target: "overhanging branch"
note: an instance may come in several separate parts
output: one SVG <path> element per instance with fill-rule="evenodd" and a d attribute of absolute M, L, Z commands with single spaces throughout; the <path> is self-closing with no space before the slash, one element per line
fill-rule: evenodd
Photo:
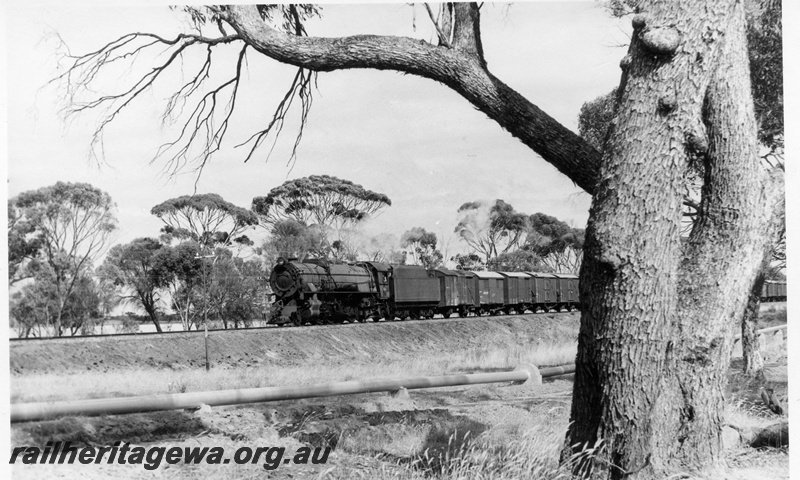
<path fill-rule="evenodd" d="M 528 146 L 585 190 L 592 193 L 597 182 L 601 154 L 586 142 L 488 72 L 483 61 L 478 25 L 478 9 L 473 5 L 456 5 L 456 24 L 453 30 L 460 29 L 459 35 L 454 35 L 453 43 L 462 48 L 449 48 L 406 37 L 370 35 L 360 35 L 338 38 L 306 37 L 281 33 L 264 22 L 255 6 L 243 5 L 230 5 L 220 13 L 242 39 L 260 53 L 280 62 L 317 72 L 356 68 L 400 71 L 441 82 L 454 90 Z"/>

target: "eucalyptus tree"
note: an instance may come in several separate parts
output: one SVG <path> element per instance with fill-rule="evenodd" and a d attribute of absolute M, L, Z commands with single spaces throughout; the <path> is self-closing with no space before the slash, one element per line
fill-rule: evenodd
<path fill-rule="evenodd" d="M 204 250 L 218 246 L 227 246 L 239 239 L 241 234 L 258 223 L 258 219 L 254 213 L 224 200 L 219 194 L 210 194 L 186 195 L 167 200 L 153 207 L 150 212 L 165 223 L 165 232 L 179 239 L 191 240 L 201 245 Z"/>
<path fill-rule="evenodd" d="M 454 232 L 475 251 L 483 255 L 486 263 L 493 261 L 498 255 L 512 251 L 520 246 L 528 226 L 528 219 L 526 214 L 515 211 L 511 205 L 498 198 L 492 202 L 476 201 L 464 203 L 458 208 L 459 221 Z"/>
<path fill-rule="evenodd" d="M 213 264 L 214 271 L 213 280 L 209 287 L 210 313 L 222 322 L 224 328 L 246 326 L 250 326 L 253 319 L 261 317 L 263 312 L 262 307 L 265 302 L 266 287 L 269 278 L 262 262 L 256 259 L 244 259 L 234 256 L 229 250 L 217 249 L 218 261 Z"/>
<path fill-rule="evenodd" d="M 148 238 L 138 238 L 127 244 L 112 247 L 98 273 L 103 278 L 109 281 L 116 286 L 133 293 L 120 296 L 124 301 L 132 301 L 144 309 L 158 332 L 162 331 L 159 315 L 160 311 L 161 290 L 167 287 L 172 280 L 174 275 L 163 260 L 159 253 L 170 247 L 166 246 L 156 239 Z"/>
<path fill-rule="evenodd" d="M 266 196 L 255 197 L 252 202 L 252 209 L 258 216 L 263 226 L 273 230 L 283 222 L 291 220 L 315 229 L 322 234 L 324 242 L 330 246 L 334 241 L 338 241 L 340 246 L 347 241 L 346 231 L 353 228 L 383 208 L 391 205 L 391 201 L 386 195 L 372 191 L 350 181 L 327 175 L 312 175 L 312 176 L 289 180 L 271 190 Z M 331 233 L 337 238 L 332 240 Z"/>
<path fill-rule="evenodd" d="M 50 336 L 55 330 L 57 321 L 60 321 L 62 333 L 67 332 L 73 335 L 79 332 L 93 333 L 94 326 L 101 318 L 103 314 L 101 310 L 102 294 L 100 287 L 95 281 L 90 272 L 85 272 L 74 283 L 73 289 L 62 305 L 55 279 L 55 274 L 49 266 L 45 264 L 41 268 L 37 269 L 32 282 L 27 282 L 11 294 L 9 301 L 9 313 L 19 337 L 38 336 Z"/>
<path fill-rule="evenodd" d="M 504 253 L 499 255 L 491 262 L 487 265 L 487 269 L 491 271 L 510 272 L 564 272 L 561 270 L 555 270 L 545 263 L 539 255 L 530 250 L 520 249 L 512 252 Z"/>
<path fill-rule="evenodd" d="M 278 257 L 289 258 L 297 258 L 302 261 L 307 255 L 322 256 L 325 249 L 324 235 L 320 229 L 314 226 L 310 227 L 294 219 L 277 220 L 270 229 L 270 235 L 264 242 L 262 248 L 268 263 L 274 264 Z"/>
<path fill-rule="evenodd" d="M 97 259 L 104 253 L 117 227 L 114 203 L 109 194 L 86 183 L 58 182 L 54 185 L 24 192 L 10 200 L 17 212 L 15 224 L 27 223 L 26 232 L 21 239 L 29 245 L 35 242 L 38 246 L 38 257 L 51 270 L 57 306 L 54 315 L 54 333 L 58 336 L 63 334 L 62 318 L 69 298 L 79 285 L 80 279 L 84 277 Z"/>
<path fill-rule="evenodd" d="M 178 315 L 184 330 L 190 330 L 197 322 L 197 305 L 196 292 L 197 288 L 207 286 L 206 275 L 209 268 L 208 263 L 203 260 L 201 247 L 196 241 L 185 241 L 173 246 L 167 246 L 156 251 L 152 260 L 154 267 L 160 271 L 165 271 L 166 288 L 172 303 L 172 308 Z M 208 289 L 204 288 L 204 293 Z"/>
<path fill-rule="evenodd" d="M 8 278 L 10 287 L 20 281 L 33 276 L 35 272 L 37 260 L 41 246 L 39 240 L 35 235 L 35 227 L 30 221 L 25 219 L 22 211 L 9 199 L 8 204 L 8 221 L 7 225 L 8 235 Z"/>
<path fill-rule="evenodd" d="M 443 255 L 437 248 L 437 238 L 435 233 L 429 232 L 421 227 L 415 227 L 403 233 L 400 240 L 400 245 L 411 255 L 406 257 L 410 264 L 422 265 L 427 269 L 433 269 L 442 265 Z"/>
<path fill-rule="evenodd" d="M 622 71 L 612 122 L 602 152 L 569 130 L 494 75 L 484 54 L 480 25 L 481 7 L 478 3 L 444 3 L 435 9 L 425 6 L 437 33 L 434 41 L 398 36 L 358 35 L 336 38 L 310 37 L 304 21 L 320 12 L 315 7 L 234 5 L 189 9 L 198 31 L 167 37 L 145 33 L 127 33 L 85 55 L 71 56 L 72 66 L 63 74 L 70 96 L 84 86 L 90 92 L 97 74 L 108 66 L 142 58 L 141 51 L 162 49 L 167 53 L 131 77 L 132 86 L 88 103 L 75 102 L 76 110 L 109 105 L 98 131 L 149 88 L 167 70 L 180 68 L 180 59 L 191 49 L 201 51 L 210 60 L 178 87 L 174 96 L 195 106 L 185 128 L 179 129 L 179 140 L 196 141 L 202 166 L 221 142 L 239 97 L 245 59 L 252 55 L 295 66 L 298 73 L 271 121 L 251 138 L 254 148 L 271 132 L 281 128 L 291 100 L 298 98 L 305 119 L 316 72 L 365 68 L 397 71 L 437 81 L 456 92 L 593 197 L 585 242 L 581 278 L 582 317 L 573 400 L 564 458 L 587 445 L 602 445 L 592 455 L 581 457 L 580 473 L 593 478 L 655 478 L 682 472 L 717 477 L 724 463 L 721 436 L 725 378 L 734 332 L 730 319 L 740 317 L 776 224 L 771 214 L 780 198 L 782 176 L 766 170 L 758 161 L 758 134 L 749 75 L 745 12 L 740 0 L 644 0 L 636 4 L 630 48 L 620 64 Z M 705 165 L 697 217 L 685 242 L 680 235 L 687 174 L 693 161 Z M 227 79 L 203 92 L 197 86 L 220 79 L 205 72 L 215 51 L 229 52 L 231 46 L 238 49 L 236 66 Z M 174 111 L 176 102 L 169 101 L 166 109 Z"/>
<path fill-rule="evenodd" d="M 743 3 L 746 17 L 747 50 L 750 66 L 749 75 L 758 131 L 759 155 L 766 169 L 776 167 L 777 172 L 782 171 L 784 160 L 783 60 L 782 55 L 782 5 L 780 0 L 747 0 Z M 762 375 L 763 364 L 756 335 L 758 315 L 763 284 L 771 268 L 785 268 L 785 200 L 780 199 L 772 210 L 771 229 L 773 233 L 771 251 L 765 252 L 760 271 L 750 289 L 747 306 L 741 318 L 741 327 L 743 354 L 743 371 L 754 376 Z M 582 137 L 602 151 L 604 140 L 614 117 L 617 92 L 616 88 L 610 92 L 584 104 L 579 115 L 579 131 Z M 703 218 L 696 213 L 701 206 L 700 200 L 706 166 L 702 158 L 695 158 L 690 161 L 685 188 L 682 235 L 688 236 L 696 221 Z M 612 0 L 606 3 L 612 15 L 618 16 L 634 14 L 640 0 Z M 784 195 L 780 188 L 777 194 Z"/>
<path fill-rule="evenodd" d="M 224 200 L 219 194 L 210 194 L 186 195 L 167 200 L 153 207 L 150 212 L 165 223 L 164 232 L 179 239 L 195 242 L 199 245 L 198 257 L 205 259 L 215 257 L 215 249 L 233 244 L 242 244 L 253 243 L 242 233 L 258 224 L 258 217 L 251 211 Z M 207 311 L 210 282 L 208 276 L 213 274 L 214 259 L 210 262 L 212 266 L 203 268 L 203 281 L 201 285 L 204 298 L 203 309 Z M 183 313 L 184 326 L 188 327 L 188 314 L 193 290 L 189 289 L 181 295 L 173 301 L 180 301 L 181 296 L 185 298 L 185 304 L 178 307 Z M 183 284 L 186 289 L 194 283 L 184 279 Z"/>
<path fill-rule="evenodd" d="M 552 216 L 541 213 L 535 213 L 529 217 L 529 230 L 526 237 L 524 248 L 538 255 L 551 272 L 564 273 L 578 274 L 581 263 L 585 233 L 583 229 L 574 228 Z"/>

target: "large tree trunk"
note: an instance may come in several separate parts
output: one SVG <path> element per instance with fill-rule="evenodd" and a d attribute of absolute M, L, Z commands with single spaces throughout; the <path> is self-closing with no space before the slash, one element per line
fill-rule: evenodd
<path fill-rule="evenodd" d="M 594 478 L 654 478 L 682 471 L 716 475 L 723 466 L 720 434 L 725 376 L 729 363 L 734 327 L 740 318 L 768 240 L 769 210 L 776 198 L 758 162 L 755 123 L 750 93 L 742 5 L 735 1 L 685 2 L 645 2 L 633 23 L 636 29 L 621 87 L 616 121 L 609 138 L 590 215 L 581 278 L 582 321 L 567 455 L 587 445 L 602 447 L 577 466 Z M 701 212 L 686 245 L 680 241 L 681 195 L 688 160 L 695 155 L 705 159 L 706 170 Z"/>
<path fill-rule="evenodd" d="M 764 258 L 761 267 L 762 267 L 754 282 L 750 292 L 747 305 L 741 323 L 741 337 L 742 347 L 743 369 L 744 373 L 751 376 L 756 377 L 763 375 L 764 360 L 761 354 L 757 331 L 762 289 L 766 278 L 765 272 L 768 267 L 770 256 L 769 252 Z"/>
<path fill-rule="evenodd" d="M 777 244 L 765 248 L 759 271 L 750 290 L 748 302 L 741 323 L 743 367 L 744 373 L 755 377 L 763 375 L 764 362 L 760 350 L 760 344 L 757 333 L 758 319 L 760 309 L 762 292 L 767 273 L 775 256 L 776 245 L 780 245 L 780 239 Z M 785 194 L 781 188 L 777 191 L 781 195 L 772 214 L 771 224 L 765 234 L 768 238 L 781 238 L 780 232 L 785 228 L 783 224 L 785 216 Z"/>

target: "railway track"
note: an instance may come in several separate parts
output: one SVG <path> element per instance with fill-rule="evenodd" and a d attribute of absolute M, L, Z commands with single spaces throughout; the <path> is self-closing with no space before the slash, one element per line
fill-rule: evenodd
<path fill-rule="evenodd" d="M 438 316 L 432 319 L 411 319 L 390 321 L 384 320 L 379 321 L 349 322 L 338 324 L 314 325 L 307 325 L 296 327 L 290 324 L 280 325 L 269 325 L 261 327 L 254 327 L 235 329 L 209 329 L 209 335 L 217 335 L 235 332 L 278 330 L 301 328 L 306 330 L 335 329 L 358 327 L 363 325 L 382 324 L 416 324 L 437 322 L 438 323 L 448 323 L 462 321 L 468 321 L 472 319 L 486 319 L 510 317 L 527 317 L 534 318 L 542 313 L 555 314 L 565 314 L 574 313 L 575 311 L 548 312 L 507 315 L 492 315 L 461 317 L 456 315 L 449 318 Z M 204 334 L 204 330 L 198 330 L 182 331 L 152 332 L 124 333 L 51 337 L 10 338 L 10 344 L 24 344 L 47 343 L 53 344 L 83 342 L 113 341 L 117 339 L 170 337 L 175 338 L 193 338 Z"/>

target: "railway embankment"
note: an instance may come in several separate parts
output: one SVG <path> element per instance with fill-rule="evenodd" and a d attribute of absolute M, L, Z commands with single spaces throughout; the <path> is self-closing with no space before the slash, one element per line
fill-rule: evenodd
<path fill-rule="evenodd" d="M 212 331 L 209 336 L 209 357 L 213 368 L 268 367 L 308 366 L 318 362 L 328 366 L 398 361 L 417 355 L 425 355 L 502 347 L 549 345 L 577 340 L 580 313 L 569 313 L 440 319 L 410 322 L 387 322 L 313 327 Z M 181 334 L 98 337 L 79 339 L 12 342 L 10 346 L 10 370 L 12 375 L 49 374 L 125 370 L 140 368 L 177 370 L 203 368 L 205 364 L 205 344 L 202 332 L 185 332 Z"/>

